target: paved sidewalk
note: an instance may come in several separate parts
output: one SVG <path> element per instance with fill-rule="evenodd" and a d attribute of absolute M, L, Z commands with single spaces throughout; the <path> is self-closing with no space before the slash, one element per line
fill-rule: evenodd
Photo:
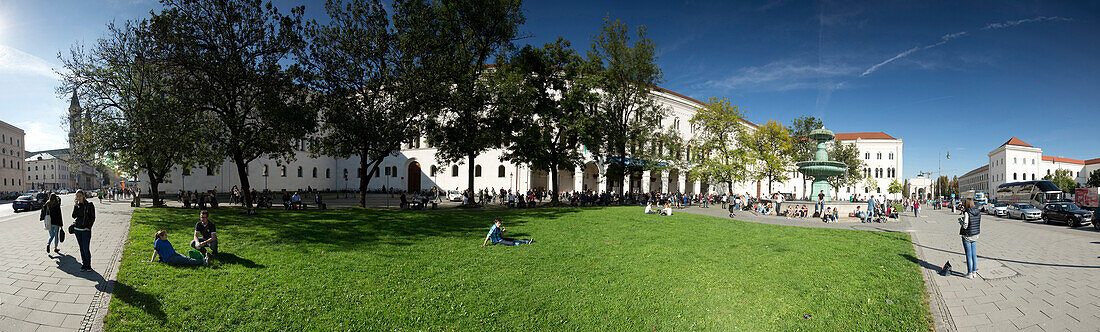
<path fill-rule="evenodd" d="M 830 223 L 759 216 L 749 213 L 738 213 L 737 220 L 799 226 L 909 232 L 913 237 L 919 263 L 923 269 L 937 331 L 1100 331 L 1100 233 L 1091 227 L 1072 228 L 1056 224 L 1048 225 L 1038 221 L 1027 222 L 987 216 L 982 217 L 982 231 L 977 246 L 979 279 L 965 279 L 958 275 L 942 276 L 936 274 L 944 262 L 951 261 L 954 271 L 966 272 L 957 216 L 947 210 L 924 209 L 920 218 L 904 216 L 898 221 L 882 224 L 869 224 L 854 222 Z M 703 209 L 692 207 L 683 212 L 729 217 L 726 212 L 718 208 Z"/>
<path fill-rule="evenodd" d="M 107 311 L 122 243 L 128 231 L 132 209 L 128 203 L 96 203 L 97 220 L 92 232 L 92 265 L 95 272 L 80 272 L 79 250 L 75 238 L 69 233 L 61 246 L 61 255 L 46 254 L 44 250 L 47 234 L 38 218 L 40 212 L 34 211 L 0 218 L 0 242 L 3 248 L 0 252 L 0 331 L 102 331 L 102 319 Z M 62 197 L 66 225 L 71 224 L 72 194 Z"/>

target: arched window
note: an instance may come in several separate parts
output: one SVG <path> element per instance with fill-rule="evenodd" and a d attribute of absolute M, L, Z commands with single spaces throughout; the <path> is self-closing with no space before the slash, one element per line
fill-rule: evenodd
<path fill-rule="evenodd" d="M 1017 180 L 1017 173 L 1013 173 L 1013 180 Z"/>
<path fill-rule="evenodd" d="M 505 177 L 505 166 L 501 165 L 498 168 L 498 177 L 501 178 Z"/>
<path fill-rule="evenodd" d="M 436 176 L 438 169 L 436 165 L 431 165 L 430 168 L 430 174 L 432 177 Z"/>
<path fill-rule="evenodd" d="M 880 152 L 879 151 L 876 155 L 876 159 L 881 160 L 882 158 L 882 153 Z"/>
<path fill-rule="evenodd" d="M 871 153 L 867 152 L 865 154 L 865 159 L 868 160 L 870 159 L 870 154 Z"/>
<path fill-rule="evenodd" d="M 303 169 L 300 165 L 297 169 L 297 177 L 301 178 L 302 176 L 303 178 Z"/>
<path fill-rule="evenodd" d="M 398 170 L 397 166 L 392 166 L 391 169 L 391 173 L 390 171 L 391 177 L 397 177 L 398 171 Z"/>
<path fill-rule="evenodd" d="M 284 165 L 282 166 L 280 166 L 280 176 L 282 177 L 286 177 L 286 166 Z"/>
<path fill-rule="evenodd" d="M 330 169 L 328 168 L 326 168 L 326 173 L 325 171 L 326 178 L 330 178 L 331 177 L 330 174 Z"/>
<path fill-rule="evenodd" d="M 452 165 L 452 169 L 451 172 L 453 177 L 457 177 L 459 172 L 458 167 L 457 165 Z"/>
<path fill-rule="evenodd" d="M 475 177 L 481 177 L 482 169 L 481 165 L 476 165 L 475 168 Z"/>
<path fill-rule="evenodd" d="M 894 158 L 894 153 L 889 153 L 889 157 L 888 155 L 889 160 L 893 160 Z"/>
<path fill-rule="evenodd" d="M 317 178 L 317 169 L 315 166 L 312 170 L 312 176 L 313 178 Z"/>

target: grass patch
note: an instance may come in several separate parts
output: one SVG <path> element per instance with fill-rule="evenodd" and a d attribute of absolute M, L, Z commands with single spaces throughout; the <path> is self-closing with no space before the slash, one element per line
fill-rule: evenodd
<path fill-rule="evenodd" d="M 668 217 L 642 214 L 640 208 L 616 208 L 406 212 L 363 210 L 288 212 L 264 211 L 261 216 L 245 217 L 232 210 L 212 211 L 212 219 L 218 226 L 222 255 L 208 268 L 184 268 L 149 262 L 153 231 L 165 228 L 177 250 L 185 251 L 198 215 L 195 211 L 159 208 L 135 210 L 106 324 L 107 331 L 156 330 L 230 330 L 253 331 L 290 330 L 654 330 L 855 330 L 926 331 L 931 327 L 921 274 L 907 234 L 765 225 L 683 213 Z M 504 218 L 507 237 L 536 238 L 532 246 L 478 248 L 494 217 Z"/>

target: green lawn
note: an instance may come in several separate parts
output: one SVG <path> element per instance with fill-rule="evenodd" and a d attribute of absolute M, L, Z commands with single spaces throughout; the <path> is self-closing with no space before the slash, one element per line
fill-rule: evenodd
<path fill-rule="evenodd" d="M 189 209 L 140 209 L 135 211 L 106 325 L 108 331 L 151 330 L 177 331 L 424 330 L 690 330 L 927 331 L 931 326 L 919 267 L 907 234 L 764 225 L 682 213 L 669 217 L 641 214 L 641 208 L 543 209 L 516 211 L 454 211 L 413 213 L 355 209 L 324 212 L 263 212 L 262 216 L 244 217 L 235 210 L 214 210 L 211 217 L 218 227 L 222 253 L 210 268 L 184 268 L 149 262 L 153 231 L 164 228 L 178 251 L 186 251 L 198 213 Z M 535 238 L 533 246 L 478 248 L 494 217 L 505 219 L 506 237 Z"/>

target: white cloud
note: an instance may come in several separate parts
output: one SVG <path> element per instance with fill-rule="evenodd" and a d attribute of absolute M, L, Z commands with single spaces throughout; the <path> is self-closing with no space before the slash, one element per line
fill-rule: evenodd
<path fill-rule="evenodd" d="M 68 147 L 67 136 L 67 131 L 59 125 L 60 121 L 51 123 L 39 121 L 19 122 L 14 125 L 24 130 L 25 134 L 25 147 L 27 151 L 37 151 L 63 148 Z"/>
<path fill-rule="evenodd" d="M 1056 17 L 1058 16 L 1053 17 L 1040 16 L 1032 18 L 1010 21 L 999 23 L 993 23 L 989 24 L 982 28 L 982 30 L 998 29 L 1011 27 L 1022 24 L 1027 23 L 1039 22 L 1048 21 L 1072 21 L 1072 18 Z"/>
<path fill-rule="evenodd" d="M 827 82 L 829 79 L 853 75 L 859 69 L 851 66 L 832 64 L 812 65 L 787 61 L 777 61 L 761 66 L 740 68 L 726 79 L 706 81 L 706 85 L 719 88 L 730 89 L 740 89 L 774 91 L 781 91 L 801 89 L 814 89 L 829 86 L 836 88 L 832 82 Z"/>
<path fill-rule="evenodd" d="M 60 77 L 54 72 L 50 63 L 38 57 L 15 48 L 4 45 L 0 45 L 0 73 L 17 74 L 38 76 L 42 76 L 55 79 Z"/>

